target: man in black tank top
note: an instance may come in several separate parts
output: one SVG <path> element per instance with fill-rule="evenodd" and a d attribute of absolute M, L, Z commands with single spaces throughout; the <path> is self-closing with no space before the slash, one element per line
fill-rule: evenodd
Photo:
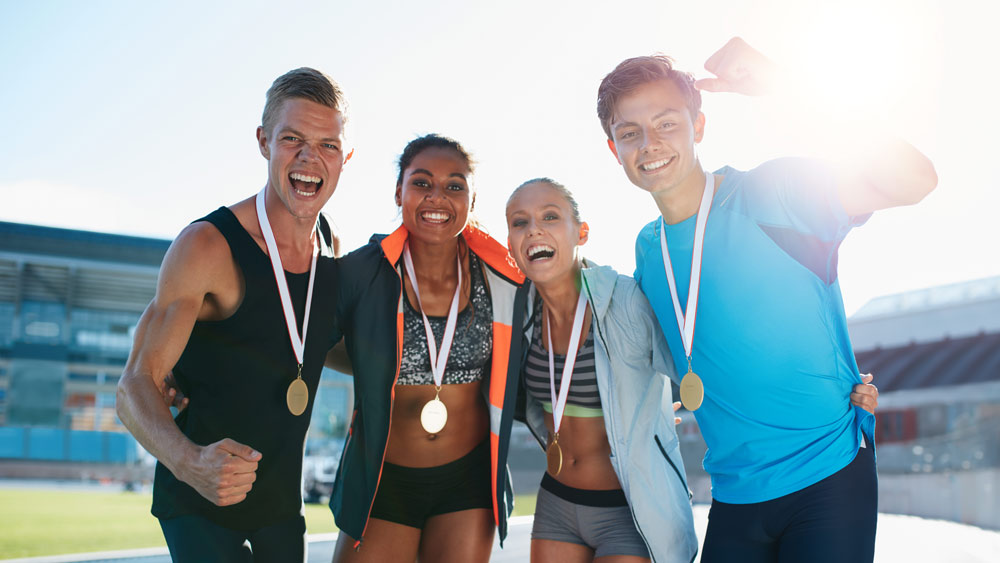
<path fill-rule="evenodd" d="M 336 284 L 335 240 L 320 211 L 335 190 L 343 166 L 350 157 L 344 142 L 344 99 L 337 85 L 323 73 L 303 67 L 279 77 L 268 91 L 261 126 L 256 130 L 260 151 L 269 164 L 266 187 L 257 195 L 218 210 L 186 227 L 169 248 L 160 270 L 156 294 L 139 321 L 131 354 L 118 386 L 116 412 L 138 441 L 157 458 L 152 514 L 158 517 L 174 561 L 303 561 L 305 556 L 305 523 L 300 512 L 302 451 L 324 359 L 330 346 L 340 338 L 335 316 Z M 174 420 L 169 409 L 167 377 L 171 371 L 189 403 Z"/>

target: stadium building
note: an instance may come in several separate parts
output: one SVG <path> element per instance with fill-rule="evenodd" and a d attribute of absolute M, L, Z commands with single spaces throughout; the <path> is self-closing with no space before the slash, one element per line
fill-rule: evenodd
<path fill-rule="evenodd" d="M 1000 276 L 878 298 L 863 306 L 848 322 L 860 371 L 873 373 L 880 392 L 876 434 L 881 511 L 945 519 L 1000 530 Z"/>
<path fill-rule="evenodd" d="M 154 295 L 159 266 L 171 241 L 165 240 L 0 222 L 0 477 L 21 477 L 145 479 L 151 475 L 150 462 L 115 415 L 116 385 L 127 360 L 137 320 Z M 325 369 L 311 424 L 309 447 L 322 451 L 336 450 L 353 400 L 349 377 Z"/>

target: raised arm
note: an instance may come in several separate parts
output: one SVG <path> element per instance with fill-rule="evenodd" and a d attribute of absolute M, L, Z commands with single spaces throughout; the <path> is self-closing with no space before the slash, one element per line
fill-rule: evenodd
<path fill-rule="evenodd" d="M 900 139 L 872 139 L 871 131 L 851 131 L 856 144 L 863 143 L 865 148 L 847 156 L 837 166 L 837 189 L 840 200 L 848 215 L 861 215 L 886 208 L 917 203 L 937 186 L 937 176 L 934 167 L 928 158 L 911 145 Z M 784 94 L 794 95 L 793 81 L 784 79 L 777 65 L 740 38 L 735 36 L 705 62 L 705 69 L 717 76 L 696 81 L 696 86 L 703 91 L 740 93 L 745 95 Z M 837 123 L 814 114 L 801 121 L 804 125 L 816 128 L 817 134 L 823 134 L 838 127 Z"/>
<path fill-rule="evenodd" d="M 170 247 L 161 266 L 155 297 L 143 314 L 136 328 L 132 350 L 117 389 L 116 409 L 118 416 L 141 445 L 151 453 L 175 475 L 213 503 L 224 506 L 242 501 L 252 486 L 261 453 L 227 438 L 207 446 L 199 446 L 184 436 L 174 421 L 164 398 L 166 377 L 183 352 L 195 323 L 200 318 L 212 318 L 219 315 L 219 302 L 216 296 L 232 275 L 233 264 L 227 243 L 220 233 L 208 223 L 197 223 L 185 229 Z"/>

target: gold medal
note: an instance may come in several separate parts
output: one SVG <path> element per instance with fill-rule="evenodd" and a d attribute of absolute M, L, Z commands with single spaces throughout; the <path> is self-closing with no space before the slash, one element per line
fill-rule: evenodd
<path fill-rule="evenodd" d="M 422 409 L 420 418 L 422 427 L 430 434 L 436 434 L 442 430 L 446 424 L 448 416 L 445 404 L 437 397 L 427 402 Z"/>
<path fill-rule="evenodd" d="M 456 327 L 458 306 L 460 298 L 462 282 L 462 266 L 460 257 L 456 257 L 457 277 L 457 282 L 449 310 L 440 350 L 437 346 L 432 328 L 428 319 L 422 308 L 417 278 L 415 274 L 408 244 L 403 248 L 403 256 L 405 268 L 418 302 L 425 327 L 431 373 L 436 389 L 435 398 L 427 402 L 422 409 L 420 417 L 422 428 L 430 434 L 429 439 L 434 439 L 438 433 L 445 427 L 448 416 L 447 409 L 439 396 Z"/>
<path fill-rule="evenodd" d="M 688 371 L 682 378 L 680 386 L 680 396 L 683 406 L 692 412 L 700 408 L 704 398 L 704 388 L 702 380 L 691 368 L 694 339 L 695 321 L 697 313 L 705 235 L 709 215 L 715 190 L 715 178 L 711 173 L 705 172 L 705 184 L 696 219 L 686 310 L 682 310 L 677 290 L 670 253 L 668 249 L 666 237 L 667 225 L 665 219 L 661 217 L 659 234 L 661 255 L 681 339 L 687 359 Z"/>
<path fill-rule="evenodd" d="M 704 396 L 704 386 L 699 376 L 689 369 L 689 372 L 683 376 L 680 386 L 680 396 L 683 406 L 690 411 L 695 411 L 701 406 Z"/>
<path fill-rule="evenodd" d="M 292 415 L 298 416 L 304 413 L 307 407 L 309 398 L 309 393 L 307 385 L 301 377 L 297 377 L 287 388 L 286 397 L 287 406 Z"/>
<path fill-rule="evenodd" d="M 553 428 L 550 441 L 546 449 L 547 471 L 551 476 L 557 476 L 561 471 L 563 460 L 562 450 L 558 442 L 561 423 L 567 401 L 581 335 L 586 314 L 587 302 L 585 294 L 581 291 L 578 297 L 566 357 L 565 355 L 562 377 L 557 395 L 555 385 L 555 371 L 554 350 L 550 328 L 547 335 L 548 349 L 550 392 L 552 403 Z M 545 324 L 552 327 L 547 308 L 545 314 Z"/>
<path fill-rule="evenodd" d="M 563 461 L 563 457 L 561 447 L 558 442 L 558 434 L 555 434 L 546 449 L 547 471 L 551 476 L 557 476 L 561 471 Z"/>
<path fill-rule="evenodd" d="M 319 251 L 319 247 L 314 240 L 312 244 L 312 261 L 310 269 L 301 334 L 296 325 L 296 318 L 276 241 L 270 226 L 265 207 L 265 194 L 267 190 L 266 185 L 255 198 L 256 211 L 259 225 L 266 244 L 269 259 L 273 269 L 292 350 L 297 361 L 298 369 L 297 377 L 290 383 L 286 391 L 286 404 L 291 414 L 298 416 L 304 413 L 309 403 L 309 388 L 302 378 L 306 337 L 308 328 Z M 319 236 L 318 230 L 314 235 Z"/>

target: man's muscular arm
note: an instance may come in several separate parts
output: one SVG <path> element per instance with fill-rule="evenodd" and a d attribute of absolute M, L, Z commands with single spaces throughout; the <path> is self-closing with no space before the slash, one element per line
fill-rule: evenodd
<path fill-rule="evenodd" d="M 929 159 L 914 147 L 901 139 L 885 138 L 866 130 L 864 120 L 853 126 L 843 123 L 845 115 L 834 113 L 836 121 L 818 114 L 807 116 L 796 116 L 796 122 L 815 129 L 819 135 L 850 126 L 851 154 L 841 155 L 837 168 L 837 189 L 839 198 L 848 215 L 856 216 L 887 208 L 918 203 L 936 187 L 938 179 L 933 165 Z M 797 92 L 794 80 L 782 80 L 781 73 L 774 63 L 739 37 L 734 37 L 706 61 L 705 68 L 717 77 L 697 80 L 695 85 L 703 91 L 740 93 L 746 95 L 776 94 L 786 96 L 791 100 L 795 97 L 813 97 L 808 93 Z M 816 103 L 829 112 L 830 105 Z M 793 107 L 801 104 L 791 103 L 782 107 Z"/>
<path fill-rule="evenodd" d="M 233 264 L 229 248 L 223 236 L 211 224 L 202 222 L 187 227 L 171 245 L 161 266 L 155 297 L 143 314 L 136 328 L 132 350 L 117 389 L 116 409 L 118 416 L 141 445 L 151 453 L 175 475 L 213 503 L 222 506 L 234 504 L 244 500 L 253 483 L 261 453 L 227 438 L 206 446 L 196 445 L 179 431 L 163 398 L 165 379 L 185 348 L 196 320 L 220 316 L 219 302 L 213 296 L 232 288 Z"/>

